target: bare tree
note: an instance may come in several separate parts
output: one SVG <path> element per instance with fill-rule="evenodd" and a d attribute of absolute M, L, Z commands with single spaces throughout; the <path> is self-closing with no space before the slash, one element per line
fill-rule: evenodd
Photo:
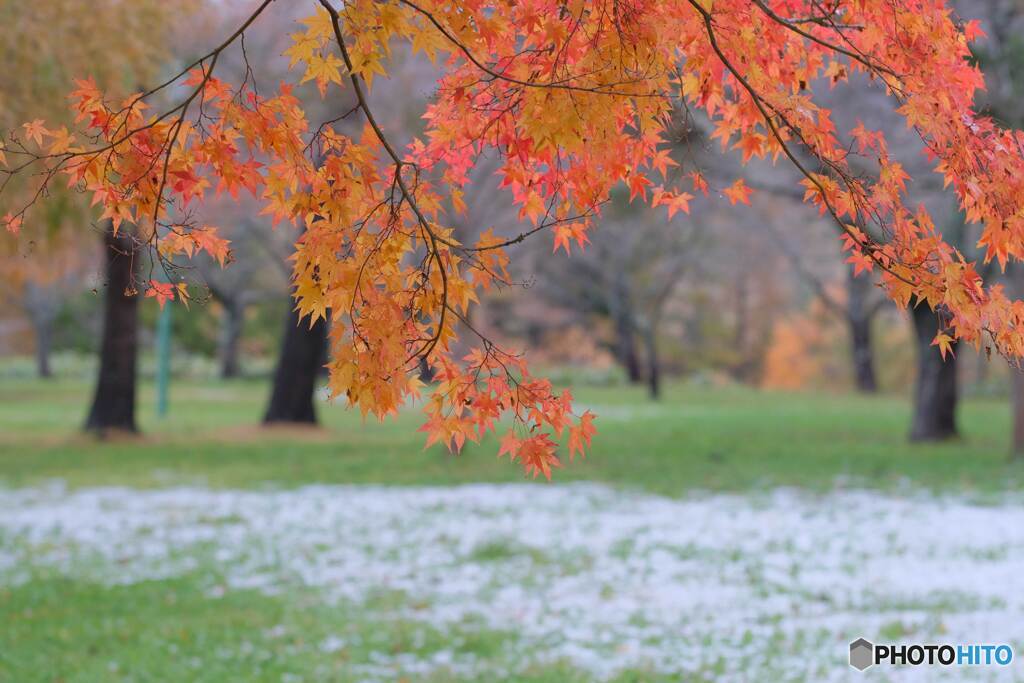
<path fill-rule="evenodd" d="M 763 224 L 791 265 L 792 270 L 825 306 L 830 313 L 843 321 L 848 331 L 850 343 L 850 358 L 855 387 L 862 393 L 875 393 L 878 389 L 874 358 L 872 324 L 877 315 L 888 303 L 888 299 L 875 287 L 873 278 L 866 274 L 857 275 L 852 265 L 845 266 L 844 290 L 845 296 L 837 296 L 835 291 L 828 286 L 827 275 L 813 270 L 807 266 L 803 254 L 791 242 L 791 237 L 776 226 L 770 218 Z"/>
<path fill-rule="evenodd" d="M 35 342 L 34 351 L 37 377 L 44 379 L 51 378 L 53 374 L 51 363 L 55 332 L 54 328 L 63 303 L 71 293 L 83 286 L 83 276 L 77 268 L 54 264 L 52 259 L 47 261 L 53 269 L 57 277 L 34 277 L 21 281 L 0 283 L 0 294 L 15 305 L 30 323 Z"/>
<path fill-rule="evenodd" d="M 1018 0 L 966 0 L 961 3 L 964 11 L 983 18 L 983 27 L 988 37 L 972 48 L 986 77 L 986 88 L 981 97 L 986 111 L 1006 125 L 1020 128 L 1024 123 L 1024 6 Z M 1010 377 L 1012 410 L 1011 457 L 1017 459 L 1024 458 L 1024 370 L 1015 363 L 1010 363 Z M 1024 268 L 1018 263 L 1008 268 L 1006 275 L 1012 292 L 1017 298 L 1024 297 Z"/>
<path fill-rule="evenodd" d="M 593 243 L 583 252 L 574 251 L 566 261 L 554 261 L 541 275 L 550 282 L 543 290 L 552 303 L 588 316 L 605 317 L 611 324 L 613 338 L 608 342 L 613 354 L 631 380 L 642 378 L 646 381 L 650 396 L 655 399 L 661 396 L 662 372 L 658 340 L 668 303 L 679 284 L 693 264 L 703 233 L 699 225 L 689 220 L 668 220 L 663 209 L 652 209 L 629 203 L 618 194 L 608 209 L 600 226 L 591 233 Z"/>
<path fill-rule="evenodd" d="M 226 379 L 241 376 L 242 370 L 240 351 L 246 312 L 253 304 L 281 298 L 286 291 L 290 275 L 287 263 L 289 231 L 273 231 L 267 222 L 252 218 L 251 214 L 238 216 L 232 223 L 237 229 L 228 230 L 227 235 L 231 240 L 234 262 L 227 268 L 223 268 L 212 259 L 204 255 L 196 259 L 199 273 L 212 298 L 220 305 L 222 311 L 218 355 L 221 377 Z"/>

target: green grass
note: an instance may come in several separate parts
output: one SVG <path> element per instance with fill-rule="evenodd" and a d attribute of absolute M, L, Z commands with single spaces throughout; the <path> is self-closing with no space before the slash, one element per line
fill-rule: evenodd
<path fill-rule="evenodd" d="M 500 678 L 525 683 L 587 683 L 592 676 L 566 663 L 534 664 L 521 671 L 523 652 L 513 631 L 493 630 L 471 619 L 442 629 L 409 618 L 367 617 L 368 609 L 325 603 L 316 595 L 305 591 L 268 596 L 253 590 L 232 590 L 211 597 L 210 590 L 216 583 L 211 574 L 200 572 L 172 579 L 113 586 L 43 576 L 13 588 L 0 588 L 0 681 L 84 683 L 126 681 L 191 681 L 195 683 L 332 681 L 342 683 L 365 680 L 368 670 L 377 674 L 373 680 L 494 682 L 496 674 L 459 674 L 441 666 L 428 676 L 400 677 L 400 672 L 379 667 L 378 656 L 406 654 L 425 661 L 441 651 L 456 657 L 472 655 L 497 670 L 518 670 L 513 676 Z M 613 679 L 612 683 L 666 683 L 679 679 L 642 670 L 626 670 Z M 403 596 L 382 596 L 372 613 L 386 616 L 389 598 L 400 608 Z M 705 674 L 687 678 L 694 683 L 716 680 L 713 665 Z"/>
<path fill-rule="evenodd" d="M 40 578 L 14 589 L 0 589 L 0 614 L 4 615 L 4 629 L 0 631 L 0 681 L 93 681 L 360 681 L 374 661 L 374 653 L 405 653 L 426 659 L 436 652 L 449 651 L 455 655 L 471 653 L 494 662 L 516 638 L 512 633 L 492 630 L 470 621 L 442 631 L 432 626 L 407 619 L 366 619 L 366 610 L 326 604 L 309 593 L 292 593 L 270 597 L 254 591 L 236 590 L 209 598 L 209 577 L 197 574 L 168 580 L 152 581 L 126 586 L 106 586 L 54 578 Z M 516 680 L 556 683 L 587 680 L 583 673 L 557 665 L 536 668 Z M 441 667 L 429 681 L 453 680 L 454 674 Z M 635 680 L 659 680 L 637 671 Z"/>
<path fill-rule="evenodd" d="M 1018 487 L 1024 479 L 1024 467 L 1008 462 L 1009 411 L 1005 402 L 994 399 L 967 400 L 961 408 L 962 439 L 941 445 L 910 445 L 906 438 L 910 406 L 901 398 L 767 393 L 748 389 L 673 386 L 662 403 L 649 403 L 640 388 L 578 388 L 577 401 L 597 413 L 599 431 L 587 460 L 567 463 L 555 480 L 596 480 L 676 496 L 694 490 L 747 490 L 781 485 L 825 489 L 846 478 L 859 485 L 886 489 L 910 484 L 929 489 L 990 492 Z M 140 399 L 142 438 L 99 441 L 79 434 L 78 428 L 87 408 L 88 386 L 80 383 L 13 380 L 0 385 L 0 483 L 19 487 L 58 477 L 72 486 L 121 485 L 145 487 L 197 482 L 216 487 L 296 486 L 313 483 L 452 484 L 466 481 L 522 481 L 521 469 L 495 457 L 496 440 L 470 446 L 457 458 L 438 446 L 424 451 L 420 412 L 414 407 L 381 424 L 340 406 L 320 405 L 323 433 L 270 432 L 256 428 L 267 390 L 260 382 L 174 384 L 170 417 L 154 418 L 152 386 L 143 386 Z"/>

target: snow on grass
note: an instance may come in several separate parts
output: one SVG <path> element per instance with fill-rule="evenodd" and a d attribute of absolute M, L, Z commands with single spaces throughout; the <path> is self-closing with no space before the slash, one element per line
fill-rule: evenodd
<path fill-rule="evenodd" d="M 446 649 L 425 657 L 380 652 L 378 670 L 424 674 L 439 667 L 465 673 L 505 672 L 533 664 L 565 662 L 601 680 L 632 669 L 731 680 L 844 680 L 854 673 L 845 666 L 847 642 L 861 635 L 882 642 L 1009 642 L 1024 645 L 1024 507 L 1009 500 L 986 506 L 920 494 L 897 497 L 862 491 L 836 491 L 818 496 L 785 489 L 763 494 L 695 496 L 679 500 L 625 492 L 598 485 L 575 484 L 562 486 L 475 485 L 446 488 L 320 486 L 284 491 L 86 489 L 70 492 L 54 487 L 0 491 L 0 584 L 23 582 L 42 569 L 115 584 L 169 577 L 213 566 L 220 574 L 208 591 L 211 601 L 229 589 L 252 588 L 271 593 L 308 589 L 321 590 L 326 598 L 360 606 L 375 618 L 398 618 L 465 632 L 466 626 L 510 633 L 502 656 L 492 661 Z M 1014 671 L 925 669 L 895 671 L 919 678 L 1012 675 Z M 342 646 L 340 636 L 320 645 L 327 653 Z"/>

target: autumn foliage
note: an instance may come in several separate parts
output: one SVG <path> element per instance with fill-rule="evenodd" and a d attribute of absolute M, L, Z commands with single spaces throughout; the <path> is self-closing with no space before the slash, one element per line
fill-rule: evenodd
<path fill-rule="evenodd" d="M 294 259 L 294 294 L 300 312 L 331 317 L 330 392 L 379 417 L 392 413 L 421 389 L 415 369 L 422 358 L 434 369 L 438 384 L 426 400 L 426 439 L 457 449 L 513 417 L 500 449 L 535 475 L 558 465 L 557 439 L 566 437 L 569 455 L 582 454 L 594 431 L 591 414 L 574 415 L 570 396 L 529 373 L 523 359 L 479 336 L 476 351 L 457 359 L 450 351 L 456 330 L 483 291 L 511 283 L 506 247 L 545 231 L 558 251 L 583 249 L 613 186 L 625 183 L 632 198 L 684 213 L 697 193 L 721 192 L 731 203 L 749 203 L 751 190 L 742 180 L 716 189 L 699 169 L 672 157 L 672 118 L 698 107 L 713 121 L 714 138 L 746 159 L 766 157 L 792 164 L 802 173 L 806 201 L 840 225 L 848 259 L 859 270 L 878 271 L 888 294 L 902 306 L 916 299 L 945 308 L 952 325 L 935 342 L 957 338 L 1014 356 L 1024 355 L 1024 302 L 1009 300 L 999 286 L 985 287 L 972 264 L 944 241 L 924 209 L 905 205 L 908 175 L 875 129 L 836 130 L 830 111 L 816 102 L 812 83 L 848 81 L 856 73 L 891 95 L 971 221 L 982 223 L 985 257 L 1003 262 L 1024 256 L 1024 133 L 1002 129 L 972 109 L 983 78 L 970 59 L 969 42 L 980 33 L 976 23 L 961 23 L 942 0 L 457 0 L 309 0 L 310 13 L 291 34 L 292 81 L 270 92 L 217 78 L 217 60 L 271 4 L 265 0 L 235 33 L 169 83 L 113 102 L 86 77 L 71 94 L 75 130 L 30 120 L 6 142 L 6 178 L 32 172 L 43 184 L 60 181 L 88 193 L 114 226 L 134 222 L 168 268 L 199 249 L 227 262 L 231 246 L 202 220 L 203 199 L 213 194 L 252 193 L 273 221 L 303 227 Z M 438 63 L 436 95 L 424 113 L 426 132 L 405 149 L 395 148 L 365 97 L 376 78 L 387 76 L 390 52 L 402 42 Z M 500 156 L 500 181 L 532 228 L 520 233 L 495 225 L 474 244 L 460 244 L 448 226 L 449 210 L 459 211 L 470 170 L 482 155 Z M 352 92 L 358 106 L 336 116 L 363 118 L 362 135 L 344 135 L 329 121 L 309 121 L 292 87 L 305 81 Z M 146 282 L 146 294 L 164 300 L 189 296 L 186 286 Z M 12 233 L 20 230 L 30 203 L 11 208 L 2 221 Z M 152 106 L 171 91 L 172 105 Z"/>

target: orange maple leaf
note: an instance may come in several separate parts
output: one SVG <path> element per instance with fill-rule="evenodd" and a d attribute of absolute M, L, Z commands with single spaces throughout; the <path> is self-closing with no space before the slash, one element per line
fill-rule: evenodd
<path fill-rule="evenodd" d="M 15 215 L 11 213 L 7 213 L 3 218 L 3 222 L 8 232 L 16 235 L 19 233 L 23 219 L 23 215 Z"/>
<path fill-rule="evenodd" d="M 560 247 L 564 249 L 567 255 L 570 255 L 570 240 L 575 240 L 581 249 L 584 249 L 586 244 L 590 242 L 589 238 L 586 233 L 588 229 L 584 223 L 576 222 L 574 223 L 562 224 L 555 227 L 555 235 L 553 253 Z"/>
<path fill-rule="evenodd" d="M 155 280 L 149 280 L 145 296 L 148 298 L 156 298 L 161 310 L 167 302 L 174 300 L 176 289 L 172 284 Z"/>
<path fill-rule="evenodd" d="M 38 145 L 42 145 L 43 141 L 43 137 L 50 134 L 45 126 L 45 122 L 41 119 L 36 119 L 28 123 L 22 125 L 27 138 L 33 140 Z"/>
<path fill-rule="evenodd" d="M 744 180 L 741 178 L 735 181 L 732 185 L 722 190 L 723 194 L 729 199 L 731 206 L 740 203 L 749 205 L 752 191 L 749 187 L 747 187 Z"/>

